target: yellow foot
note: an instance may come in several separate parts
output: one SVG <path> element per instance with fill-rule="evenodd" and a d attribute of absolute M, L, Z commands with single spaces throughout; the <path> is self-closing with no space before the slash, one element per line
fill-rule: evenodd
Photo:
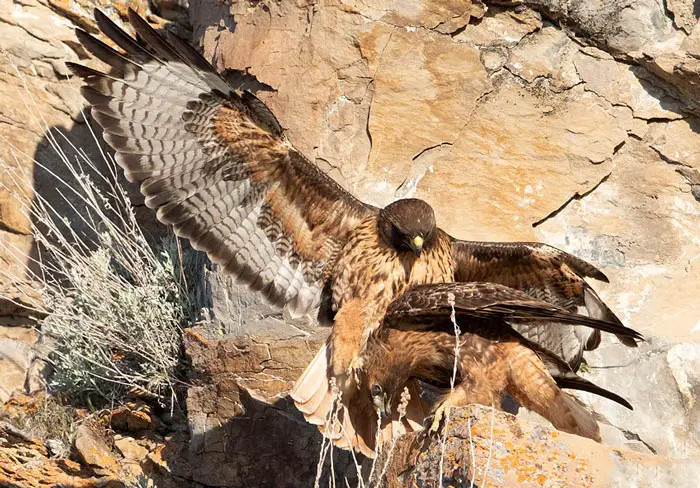
<path fill-rule="evenodd" d="M 435 411 L 432 423 L 428 433 L 433 434 L 437 434 L 441 427 L 443 420 L 446 421 L 450 411 L 451 407 L 450 403 L 446 401 L 439 406 Z"/>
<path fill-rule="evenodd" d="M 344 394 L 344 398 L 348 398 L 352 391 L 360 389 L 361 381 L 361 373 L 365 363 L 356 355 L 350 362 L 349 366 L 341 372 L 334 374 L 338 386 Z"/>

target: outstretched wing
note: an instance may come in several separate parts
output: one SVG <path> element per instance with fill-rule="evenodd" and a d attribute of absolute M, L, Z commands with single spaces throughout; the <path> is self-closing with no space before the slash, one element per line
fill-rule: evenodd
<path fill-rule="evenodd" d="M 563 325 L 580 325 L 619 335 L 631 340 L 642 339 L 641 334 L 623 325 L 571 312 L 561 307 L 532 297 L 524 292 L 497 283 L 468 282 L 470 283 L 448 283 L 423 285 L 412 287 L 391 303 L 387 310 L 383 326 L 401 330 L 417 330 L 421 329 L 440 330 L 454 333 L 455 325 L 452 320 L 453 314 L 460 329 L 476 330 L 485 333 L 495 324 L 506 323 L 522 336 L 521 330 L 522 326 L 541 325 L 554 329 Z"/>
<path fill-rule="evenodd" d="M 595 291 L 584 279 L 588 277 L 607 282 L 608 278 L 599 270 L 588 262 L 546 244 L 531 242 L 484 242 L 453 240 L 453 256 L 455 267 L 455 282 L 484 281 L 498 283 L 523 291 L 529 295 L 572 311 L 585 308 L 589 316 L 622 325 L 619 319 L 599 297 Z M 586 328 L 560 329 L 554 337 L 549 329 L 537 325 L 521 332 L 528 338 L 538 343 L 545 341 L 556 350 L 576 369 L 580 364 L 583 351 L 595 349 L 600 343 L 600 332 Z M 625 346 L 636 347 L 635 341 L 623 336 L 617 337 Z"/>
<path fill-rule="evenodd" d="M 131 9 L 129 19 L 140 40 L 133 39 L 97 10 L 95 16 L 98 26 L 124 52 L 118 52 L 85 32 L 78 30 L 78 37 L 85 48 L 112 68 L 108 75 L 73 63 L 68 67 L 86 83 L 80 92 L 91 105 L 93 118 L 103 127 L 105 140 L 116 152 L 116 159 L 130 181 L 139 183 L 147 206 L 157 209 L 157 217 L 162 223 L 172 225 L 176 235 L 189 239 L 195 249 L 205 251 L 214 262 L 278 306 L 287 305 L 293 315 L 301 315 L 318 306 L 329 264 L 345 241 L 351 228 L 378 211 L 353 197 L 292 147 L 286 140 L 277 120 L 267 107 L 250 92 L 233 90 L 195 50 L 175 36 L 162 37 Z"/>

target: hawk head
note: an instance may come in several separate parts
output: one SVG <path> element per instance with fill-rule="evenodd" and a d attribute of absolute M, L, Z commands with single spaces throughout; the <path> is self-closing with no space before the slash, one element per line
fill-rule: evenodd
<path fill-rule="evenodd" d="M 418 199 L 402 199 L 392 203 L 381 210 L 378 219 L 378 227 L 379 233 L 383 241 L 398 251 L 412 251 L 419 257 L 422 250 L 431 246 L 435 237 L 436 224 L 434 211 L 428 203 Z"/>
<path fill-rule="evenodd" d="M 371 337 L 368 342 L 362 358 L 365 377 L 373 405 L 380 415 L 384 418 L 390 417 L 396 394 L 401 395 L 400 387 L 409 379 L 410 371 L 410 363 L 404 355 L 390 347 L 386 340 L 379 337 Z"/>

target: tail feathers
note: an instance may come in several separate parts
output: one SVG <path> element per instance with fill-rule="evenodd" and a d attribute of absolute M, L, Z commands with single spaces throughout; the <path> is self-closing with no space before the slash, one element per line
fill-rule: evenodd
<path fill-rule="evenodd" d="M 328 390 L 323 395 L 321 400 L 315 410 L 307 412 L 303 411 L 299 405 L 297 405 L 298 409 L 304 414 L 306 420 L 313 425 L 321 426 L 327 423 L 333 413 L 335 399 L 332 391 Z"/>
<path fill-rule="evenodd" d="M 324 416 L 327 412 L 329 396 L 332 398 L 332 394 L 327 382 L 319 382 L 318 389 L 306 403 L 296 403 L 297 407 L 302 413 L 312 415 L 319 415 Z"/>
<path fill-rule="evenodd" d="M 356 403 L 349 408 L 345 405 L 341 405 L 335 424 L 319 426 L 319 429 L 325 436 L 330 438 L 334 446 L 343 449 L 348 450 L 352 449 L 370 458 L 374 458 L 376 454 L 375 450 L 377 426 L 376 414 L 371 407 L 371 401 L 369 404 L 359 405 Z"/>
<path fill-rule="evenodd" d="M 299 378 L 293 387 L 290 393 L 291 398 L 294 400 L 298 407 L 310 401 L 319 390 L 328 390 L 328 379 L 327 375 L 328 361 L 328 354 L 327 345 L 324 344 Z"/>
<path fill-rule="evenodd" d="M 370 458 L 375 458 L 377 446 L 386 446 L 402 435 L 421 430 L 423 426 L 423 421 L 427 413 L 427 407 L 421 398 L 419 386 L 416 380 L 411 380 L 407 383 L 411 397 L 406 407 L 405 417 L 399 419 L 398 404 L 393 405 L 392 418 L 382 422 L 377 434 L 377 415 L 367 392 L 360 392 L 349 399 L 349 405 L 341 405 L 335 419 L 332 414 L 325 417 L 324 422 L 317 426 L 324 436 L 330 439 L 336 447 L 343 449 L 353 449 Z M 306 419 L 311 421 L 312 417 L 320 418 L 320 413 L 316 412 L 312 415 L 305 415 Z M 326 408 L 318 410 L 330 412 L 333 407 Z M 329 403 L 334 403 L 332 397 Z"/>
<path fill-rule="evenodd" d="M 584 300 L 586 308 L 590 317 L 623 326 L 622 322 L 620 320 L 600 298 L 594 290 L 590 286 L 586 286 L 584 290 Z M 620 334 L 616 334 L 616 336 L 621 343 L 628 347 L 637 347 L 637 340 L 629 335 Z"/>

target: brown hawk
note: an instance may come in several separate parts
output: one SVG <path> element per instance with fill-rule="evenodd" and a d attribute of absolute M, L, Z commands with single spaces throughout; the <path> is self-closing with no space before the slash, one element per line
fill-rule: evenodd
<path fill-rule="evenodd" d="M 437 227 L 430 205 L 418 199 L 399 200 L 382 210 L 359 201 L 314 165 L 288 142 L 278 121 L 262 101 L 248 91 L 232 88 L 196 50 L 170 32 L 165 39 L 131 9 L 127 15 L 138 37 L 133 39 L 99 11 L 94 12 L 97 26 L 121 51 L 117 50 L 79 29 L 76 35 L 87 50 L 112 68 L 108 74 L 70 62 L 70 70 L 85 81 L 81 92 L 91 106 L 91 115 L 104 130 L 103 138 L 116 152 L 116 160 L 130 181 L 139 183 L 147 206 L 156 210 L 157 218 L 241 282 L 260 292 L 274 305 L 287 308 L 294 317 L 319 309 L 319 317 L 335 323 L 326 349 L 319 353 L 292 393 L 297 404 L 314 423 L 331 411 L 329 375 L 336 376 L 348 396 L 354 393 L 352 372 L 362 368 L 357 358 L 371 331 L 378 327 L 389 304 L 410 286 L 459 280 L 491 281 L 509 285 L 568 309 L 585 306 L 593 317 L 620 323 L 584 280 L 586 276 L 605 280 L 604 275 L 586 262 L 546 245 L 530 243 L 489 243 L 458 241 Z M 535 328 L 528 334 L 559 348 L 566 359 L 576 364 L 582 351 L 598 344 L 595 331 L 572 327 L 564 333 L 551 333 Z"/>
<path fill-rule="evenodd" d="M 523 292 L 494 283 L 450 283 L 414 287 L 405 292 L 389 306 L 382 327 L 370 337 L 362 355 L 366 370 L 367 392 L 363 403 L 358 398 L 356 403 L 365 407 L 370 404 L 384 416 L 390 418 L 405 384 L 412 377 L 446 388 L 447 392 L 437 403 L 432 430 L 436 428 L 447 408 L 475 403 L 498 406 L 503 392 L 509 393 L 524 406 L 546 418 L 558 429 L 600 441 L 600 432 L 596 421 L 591 414 L 561 388 L 578 389 L 598 394 L 631 409 L 631 405 L 619 395 L 599 387 L 579 376 L 555 353 L 540 345 L 525 338 L 519 331 L 544 324 L 549 328 L 582 325 L 636 339 L 642 338 L 636 331 L 616 324 L 572 313 L 560 307 L 535 299 Z M 376 415 L 369 414 L 362 423 L 357 417 L 347 442 L 362 451 L 373 451 L 376 437 Z M 395 428 L 383 430 L 378 437 L 381 443 L 397 433 Z M 342 439 L 347 433 L 335 432 L 335 438 Z"/>

